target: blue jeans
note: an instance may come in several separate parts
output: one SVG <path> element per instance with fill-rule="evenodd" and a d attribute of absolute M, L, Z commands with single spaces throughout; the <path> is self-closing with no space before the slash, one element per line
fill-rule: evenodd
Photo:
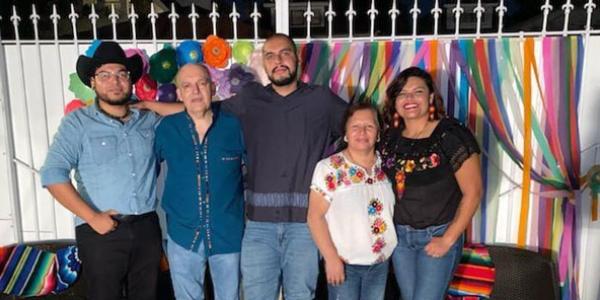
<path fill-rule="evenodd" d="M 444 234 L 449 224 L 443 224 L 443 225 L 431 226 L 424 229 L 415 229 L 407 225 L 395 225 L 398 243 L 393 253 L 392 258 L 396 280 L 398 284 L 403 300 L 437 300 L 444 299 L 448 285 L 452 277 L 453 272 L 459 261 L 461 256 L 463 243 L 463 235 L 458 239 L 444 256 L 437 258 L 432 257 L 427 254 L 424 249 L 427 244 L 431 241 L 432 237 L 438 237 Z"/>
<path fill-rule="evenodd" d="M 215 294 L 215 299 L 222 300 L 239 300 L 240 257 L 240 253 L 234 253 L 214 255 L 206 257 L 204 247 L 204 243 L 200 243 L 200 247 L 196 253 L 182 247 L 169 238 L 167 244 L 167 255 L 169 263 L 172 283 L 176 299 L 204 299 L 204 283 L 205 273 L 207 262 L 209 266 Z"/>
<path fill-rule="evenodd" d="M 345 281 L 339 286 L 328 285 L 328 300 L 380 300 L 384 299 L 386 285 L 389 266 L 389 259 L 381 263 L 369 266 L 345 264 Z"/>
<path fill-rule="evenodd" d="M 283 286 L 283 293 L 286 300 L 306 300 L 314 298 L 318 273 L 318 251 L 311 236 L 306 223 L 279 223 L 247 221 L 242 244 L 241 265 L 244 300 L 277 300 L 281 282 Z"/>

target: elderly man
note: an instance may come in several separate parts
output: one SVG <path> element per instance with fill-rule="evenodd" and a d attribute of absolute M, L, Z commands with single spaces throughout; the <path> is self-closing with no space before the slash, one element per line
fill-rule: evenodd
<path fill-rule="evenodd" d="M 142 75 L 142 59 L 136 55 L 128 59 L 121 47 L 116 42 L 101 42 L 92 57 L 80 56 L 77 62 L 77 73 L 82 82 L 94 89 L 97 96 L 95 104 L 73 112 L 64 117 L 51 145 L 41 172 L 41 182 L 59 202 L 76 215 L 76 239 L 87 285 L 88 299 L 120 299 L 125 281 L 127 281 L 127 299 L 155 299 L 161 249 L 161 234 L 155 208 L 156 159 L 153 153 L 154 131 L 158 118 L 154 113 L 128 108 L 133 84 Z M 69 174 L 74 169 L 77 189 L 73 187 Z"/>
<path fill-rule="evenodd" d="M 307 84 L 297 80 L 299 60 L 294 42 L 288 35 L 278 33 L 268 38 L 262 48 L 263 67 L 271 82 L 267 87 L 256 83 L 249 83 L 235 96 L 222 102 L 223 110 L 230 111 L 240 119 L 247 148 L 247 188 L 246 211 L 247 220 L 242 243 L 241 260 L 242 281 L 245 300 L 276 299 L 282 285 L 285 300 L 313 299 L 318 275 L 318 252 L 306 224 L 309 186 L 316 163 L 324 157 L 326 147 L 342 134 L 342 121 L 347 104 L 325 87 Z M 143 102 L 141 107 L 151 109 L 163 114 L 172 113 L 177 107 L 155 102 Z"/>
<path fill-rule="evenodd" d="M 240 251 L 244 220 L 243 211 L 242 160 L 244 153 L 244 146 L 240 123 L 236 117 L 220 109 L 220 102 L 210 103 L 216 87 L 212 83 L 207 67 L 199 64 L 189 64 L 182 67 L 177 74 L 176 81 L 178 98 L 184 103 L 185 111 L 166 117 L 161 122 L 156 131 L 155 152 L 158 159 L 167 163 L 167 173 L 162 205 L 166 213 L 168 234 L 167 251 L 175 295 L 177 299 L 204 299 L 203 284 L 206 265 L 210 267 L 216 299 L 238 300 Z"/>

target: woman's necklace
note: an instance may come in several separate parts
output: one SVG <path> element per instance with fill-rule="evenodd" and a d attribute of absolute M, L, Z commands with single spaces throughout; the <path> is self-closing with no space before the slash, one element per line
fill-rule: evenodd
<path fill-rule="evenodd" d="M 428 126 L 430 122 L 428 121 L 426 121 L 426 122 L 422 128 L 416 134 L 412 136 L 406 135 L 403 134 L 404 137 L 412 139 L 418 139 L 423 137 L 423 134 L 429 126 Z M 405 129 L 406 131 L 406 126 Z"/>

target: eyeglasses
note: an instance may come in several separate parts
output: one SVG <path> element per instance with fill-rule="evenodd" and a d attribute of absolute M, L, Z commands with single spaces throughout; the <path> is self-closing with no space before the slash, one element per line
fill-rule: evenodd
<path fill-rule="evenodd" d="M 106 71 L 102 71 L 97 73 L 94 75 L 97 79 L 98 80 L 104 82 L 109 81 L 113 76 L 115 77 L 119 80 L 125 81 L 130 79 L 130 72 L 125 70 L 120 70 L 122 71 L 118 71 L 115 73 Z"/>

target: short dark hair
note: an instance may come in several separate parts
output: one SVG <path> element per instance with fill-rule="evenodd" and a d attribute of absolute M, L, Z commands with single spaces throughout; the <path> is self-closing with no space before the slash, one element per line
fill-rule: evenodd
<path fill-rule="evenodd" d="M 375 120 L 375 122 L 379 131 L 381 128 L 381 122 L 379 116 L 378 110 L 369 102 L 367 101 L 363 101 L 365 102 L 361 102 L 355 103 L 348 107 L 345 113 L 343 121 L 343 133 L 345 136 L 346 132 L 346 127 L 349 120 L 356 112 L 364 110 L 369 110 L 373 113 Z"/>
<path fill-rule="evenodd" d="M 391 127 L 394 121 L 393 119 L 395 112 L 396 114 L 395 105 L 396 99 L 406 84 L 410 77 L 416 77 L 422 79 L 425 83 L 429 91 L 429 95 L 433 93 L 434 97 L 433 104 L 435 108 L 435 112 L 434 119 L 438 120 L 446 115 L 442 99 L 439 93 L 431 75 L 426 71 L 418 67 L 410 67 L 405 69 L 396 76 L 388 86 L 386 90 L 386 99 L 384 104 L 383 113 L 385 125 L 386 128 Z M 401 117 L 399 126 L 401 130 L 405 127 L 404 122 Z"/>

